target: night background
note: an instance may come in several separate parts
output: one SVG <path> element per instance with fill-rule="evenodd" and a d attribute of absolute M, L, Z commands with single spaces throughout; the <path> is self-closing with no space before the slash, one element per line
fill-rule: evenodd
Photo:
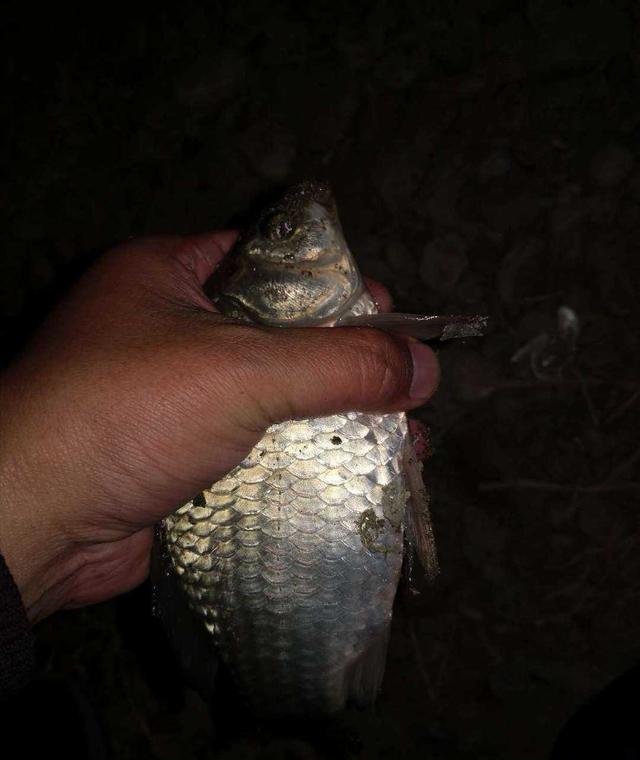
<path fill-rule="evenodd" d="M 640 661 L 639 430 L 640 424 L 640 49 L 638 4 L 621 0 L 429 0 L 396 2 L 304 3 L 181 3 L 179 8 L 104 14 L 92 6 L 66 16 L 55 3 L 46 11 L 5 3 L 2 16 L 2 169 L 0 181 L 0 337 L 3 363 L 11 358 L 58 297 L 102 251 L 133 235 L 211 230 L 239 221 L 259 196 L 304 177 L 327 178 L 333 186 L 346 236 L 363 272 L 386 283 L 400 312 L 487 314 L 491 321 L 487 336 L 441 348 L 442 384 L 435 400 L 416 414 L 431 430 L 433 454 L 425 468 L 443 573 L 432 588 L 418 578 L 398 592 L 384 688 L 372 714 L 350 710 L 325 732 L 257 728 L 239 706 L 223 718 L 185 687 L 153 612 L 148 586 L 98 607 L 55 615 L 37 627 L 41 679 L 14 713 L 27 712 L 53 744 L 86 746 L 86 756 L 170 760 L 181 758 L 407 758 L 525 760 L 547 757 L 559 730 L 582 703 Z"/>

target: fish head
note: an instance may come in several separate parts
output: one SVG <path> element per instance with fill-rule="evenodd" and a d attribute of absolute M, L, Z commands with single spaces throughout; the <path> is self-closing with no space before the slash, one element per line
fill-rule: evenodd
<path fill-rule="evenodd" d="M 361 294 L 363 287 L 358 269 L 346 243 L 330 188 L 324 183 L 307 181 L 292 187 L 279 200 L 265 208 L 241 237 L 216 278 L 212 298 L 219 310 L 225 314 L 258 323 L 275 326 L 302 326 L 332 324 L 344 314 Z"/>

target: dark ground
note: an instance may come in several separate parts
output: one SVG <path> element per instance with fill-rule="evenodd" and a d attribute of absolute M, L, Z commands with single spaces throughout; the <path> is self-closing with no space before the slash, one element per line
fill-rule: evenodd
<path fill-rule="evenodd" d="M 212 3 L 206 9 L 185 3 L 180 11 L 84 18 L 5 8 L 2 19 L 4 125 L 0 267 L 0 337 L 5 358 L 18 348 L 53 300 L 101 250 L 130 235 L 215 229 L 243 213 L 259 194 L 304 176 L 328 176 L 334 187 L 348 239 L 364 271 L 387 283 L 401 311 L 490 314 L 492 326 L 486 338 L 442 349 L 443 381 L 438 397 L 418 415 L 432 430 L 434 454 L 427 468 L 443 573 L 433 590 L 399 596 L 384 688 L 374 714 L 347 713 L 340 737 L 321 743 L 247 731 L 226 747 L 213 750 L 216 728 L 196 694 L 182 688 L 153 620 L 147 589 L 85 611 L 57 615 L 38 628 L 44 673 L 70 679 L 92 704 L 113 758 L 334 757 L 339 746 L 353 758 L 544 758 L 563 722 L 585 698 L 640 660 L 639 443 L 640 68 L 639 5 L 621 0 L 477 0 L 346 4 Z M 582 325 L 574 356 L 566 340 L 541 338 L 515 362 L 511 358 L 539 334 L 554 335 L 560 306 L 572 308 Z"/>

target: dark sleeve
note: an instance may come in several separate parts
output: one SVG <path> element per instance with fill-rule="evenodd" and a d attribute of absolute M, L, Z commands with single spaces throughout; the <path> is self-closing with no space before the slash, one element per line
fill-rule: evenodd
<path fill-rule="evenodd" d="M 0 557 L 0 699 L 8 696 L 20 689 L 29 681 L 34 669 L 34 646 L 31 630 L 18 588 L 17 588 L 1 554 Z"/>

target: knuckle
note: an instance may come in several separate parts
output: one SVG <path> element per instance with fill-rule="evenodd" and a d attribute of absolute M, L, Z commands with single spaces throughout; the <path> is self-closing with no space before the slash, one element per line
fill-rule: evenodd
<path fill-rule="evenodd" d="M 266 331 L 254 326 L 244 325 L 229 325 L 224 328 L 224 340 L 216 346 L 216 353 L 222 359 L 219 368 L 225 372 L 230 396 L 237 400 L 237 410 L 241 415 L 245 426 L 252 429 L 262 429 L 273 423 L 276 417 L 285 417 L 288 411 L 288 400 L 287 395 L 282 388 L 278 388 L 278 379 L 286 362 L 284 357 L 279 356 L 277 346 L 273 346 Z"/>
<path fill-rule="evenodd" d="M 407 352 L 401 345 L 388 335 L 376 330 L 371 330 L 366 337 L 365 344 L 365 378 L 371 388 L 375 388 L 375 398 L 382 403 L 390 403 L 398 399 L 398 397 L 406 394 L 410 381 L 410 371 Z"/>

